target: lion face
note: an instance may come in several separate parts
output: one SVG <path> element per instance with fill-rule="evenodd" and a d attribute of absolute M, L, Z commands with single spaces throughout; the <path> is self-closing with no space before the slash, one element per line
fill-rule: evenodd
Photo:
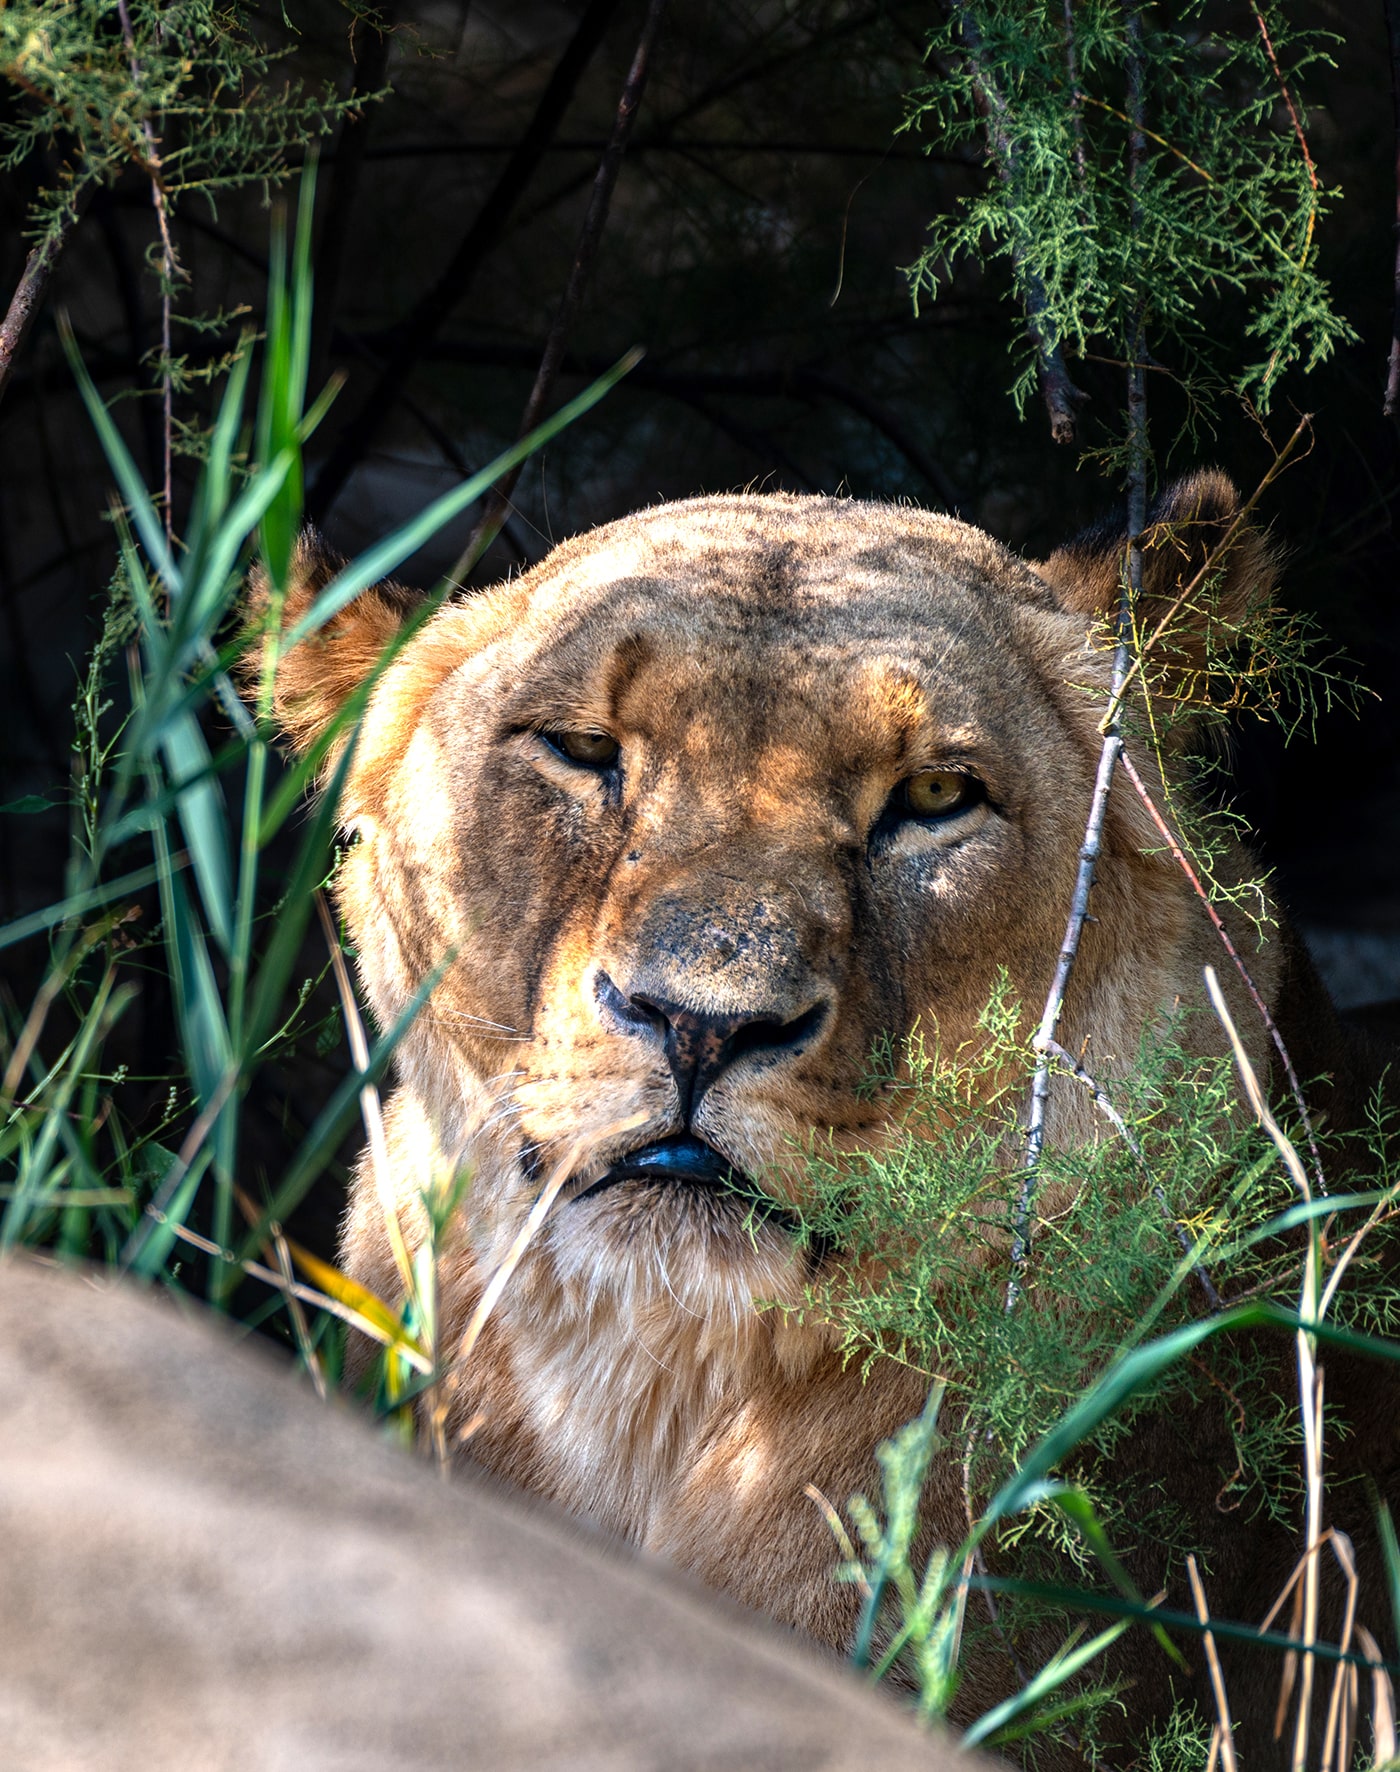
<path fill-rule="evenodd" d="M 739 1316 L 756 1296 L 794 1301 L 801 1279 L 787 1209 L 801 1199 L 801 1145 L 832 1134 L 848 1148 L 881 1136 L 883 1109 L 862 1087 L 876 1046 L 921 1024 L 947 1043 L 968 1039 L 1003 967 L 1023 1001 L 1039 1005 L 1062 932 L 1097 758 L 1104 655 L 1090 641 L 1091 616 L 1055 580 L 1091 577 L 1079 556 L 1056 557 L 1042 577 L 967 525 L 906 509 L 777 496 L 698 500 L 645 512 L 565 545 L 527 577 L 441 611 L 383 676 L 349 771 L 343 821 L 358 836 L 337 886 L 371 1002 L 387 1026 L 436 966 L 444 975 L 400 1051 L 417 1131 L 407 1190 L 423 1187 L 423 1163 L 470 1166 L 467 1224 L 479 1261 L 499 1261 L 546 1179 L 567 1163 L 568 1180 L 538 1250 L 566 1290 L 671 1297 L 679 1309 Z M 1182 894 L 1170 864 L 1148 855 L 1135 806 L 1115 802 L 1095 909 L 1114 935 L 1089 931 L 1070 1006 L 1105 1052 L 1129 1052 L 1181 973 Z M 294 655 L 282 695 L 292 721 L 313 702 L 355 636 L 353 622 Z"/>

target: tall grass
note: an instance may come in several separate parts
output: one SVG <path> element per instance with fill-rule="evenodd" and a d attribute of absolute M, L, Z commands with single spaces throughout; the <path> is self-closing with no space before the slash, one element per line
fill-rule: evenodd
<path fill-rule="evenodd" d="M 104 627 L 79 693 L 72 845 L 63 894 L 51 905 L 0 928 L 0 948 L 47 939 L 43 981 L 27 1010 L 9 1018 L 0 1091 L 0 1247 L 39 1243 L 99 1259 L 142 1279 L 185 1285 L 193 1256 L 209 1302 L 227 1309 L 235 1285 L 250 1275 L 284 1300 L 301 1354 L 320 1379 L 318 1352 L 329 1316 L 349 1320 L 385 1344 L 421 1376 L 432 1371 L 430 1325 L 387 1307 L 288 1242 L 281 1227 L 331 1161 L 435 980 L 427 978 L 397 1023 L 364 1049 L 259 1200 L 241 1178 L 246 1098 L 257 1072 L 306 1029 L 305 944 L 318 893 L 333 867 L 338 798 L 370 685 L 350 701 L 320 747 L 291 766 L 279 759 L 270 711 L 279 653 L 319 629 L 363 589 L 385 577 L 520 462 L 594 405 L 636 360 L 631 355 L 520 442 L 339 571 L 286 633 L 281 620 L 302 519 L 303 453 L 336 393 L 333 385 L 309 402 L 312 179 L 305 180 L 290 251 L 282 224 L 275 225 L 258 399 L 249 396 L 258 345 L 246 334 L 224 387 L 183 536 L 174 541 L 65 330 L 68 358 L 117 485 L 113 513 L 118 560 Z M 130 1074 L 113 1053 L 120 1022 L 155 971 L 169 981 L 178 1046 L 159 1110 L 131 1107 Z M 339 755 L 280 873 L 268 871 L 271 848 L 296 821 L 333 746 Z M 260 636 L 246 633 L 241 590 L 256 560 L 270 588 Z M 261 643 L 252 693 L 240 696 L 230 672 L 251 641 Z M 449 594 L 446 583 L 425 599 L 380 668 Z M 156 892 L 157 931 L 142 936 L 143 895 Z M 124 666 L 124 696 L 106 680 Z M 293 1277 L 298 1259 L 316 1284 Z M 336 942 L 326 964 L 344 968 Z"/>

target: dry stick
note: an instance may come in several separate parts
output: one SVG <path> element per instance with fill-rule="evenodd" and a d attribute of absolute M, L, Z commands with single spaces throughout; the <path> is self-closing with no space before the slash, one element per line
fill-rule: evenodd
<path fill-rule="evenodd" d="M 1354 1728 L 1354 1707 L 1350 1699 L 1350 1684 L 1346 1676 L 1355 1674 L 1354 1665 L 1339 1662 L 1334 1671 L 1320 1772 L 1349 1772 L 1351 1761 L 1350 1747 Z M 1359 1584 L 1351 1542 L 1343 1532 L 1333 1529 L 1328 1535 L 1347 1584 L 1347 1596 L 1339 1647 L 1345 1653 L 1349 1651 L 1354 1628 Z"/>
<path fill-rule="evenodd" d="M 1204 907 L 1220 940 L 1240 976 L 1280 1058 L 1294 1102 L 1305 1130 L 1319 1191 L 1326 1192 L 1323 1168 L 1312 1124 L 1295 1070 L 1280 1031 L 1193 866 L 1162 815 L 1128 754 L 1124 752 L 1120 759 L 1123 770 Z"/>
<path fill-rule="evenodd" d="M 1302 1591 L 1302 1640 L 1304 1644 L 1291 1766 L 1293 1772 L 1304 1772 L 1310 1725 L 1315 1665 L 1309 1646 L 1316 1641 L 1319 1594 L 1319 1558 L 1316 1553 L 1322 1539 L 1323 1471 L 1323 1375 L 1316 1361 L 1315 1338 L 1303 1327 L 1296 1334 L 1300 1413 L 1304 1436 L 1305 1514 L 1305 1562 Z M 1228 1036 L 1246 1095 L 1257 1119 L 1274 1144 L 1304 1202 L 1311 1203 L 1312 1193 L 1305 1168 L 1293 1145 L 1274 1119 L 1226 1004 L 1214 968 L 1206 966 L 1204 976 L 1211 1002 Z M 1315 1323 L 1319 1315 L 1319 1242 L 1315 1232 L 1309 1235 L 1298 1314 L 1304 1323 Z"/>
<path fill-rule="evenodd" d="M 380 1326 L 341 1301 L 295 1280 L 290 1281 L 262 1264 L 249 1260 L 240 1261 L 235 1252 L 181 1225 L 171 1223 L 168 1227 L 176 1238 L 208 1255 L 215 1257 L 279 1291 L 288 1292 L 302 1302 L 335 1316 L 381 1344 L 393 1346 L 414 1370 L 427 1377 L 432 1371 L 432 1362 L 401 1341 L 394 1341 Z"/>
<path fill-rule="evenodd" d="M 74 195 L 55 229 L 31 249 L 3 320 L 0 324 L 0 399 L 4 395 L 16 360 L 41 306 L 55 267 L 80 217 L 82 201 Z"/>
<path fill-rule="evenodd" d="M 1010 1312 L 1018 1301 L 1029 1252 L 1029 1227 L 1043 1149 L 1051 1072 L 1051 1051 L 1084 930 L 1102 842 L 1113 775 L 1122 748 L 1121 717 L 1124 687 L 1129 676 L 1132 614 L 1142 590 L 1142 535 L 1146 522 L 1146 402 L 1141 312 L 1134 326 L 1127 385 L 1129 469 L 1127 568 L 1120 588 L 1109 702 L 1092 799 L 1081 848 L 1072 902 L 1054 974 L 1033 1046 L 1037 1055 L 1026 1134 L 1022 1179 L 1015 1208 L 1005 1309 Z M 1142 109 L 1142 65 L 1139 23 L 1135 9 L 1128 8 L 1130 93 L 1134 116 L 1140 120 Z M 1137 187 L 1146 146 L 1139 128 L 1130 136 L 1130 182 Z M 1133 229 L 1140 227 L 1140 210 L 1135 196 L 1132 211 Z"/>
<path fill-rule="evenodd" d="M 374 1083 L 367 1083 L 360 1091 L 361 1110 L 369 1147 L 370 1164 L 387 1236 L 405 1293 L 417 1308 L 419 1289 L 398 1213 L 379 1092 Z M 323 893 L 318 889 L 314 897 L 336 980 L 354 1068 L 362 1074 L 369 1070 L 370 1058 L 363 1022 L 358 1010 L 338 934 Z"/>
<path fill-rule="evenodd" d="M 1055 442 L 1069 445 L 1075 441 L 1076 410 L 1089 396 L 1073 382 L 1066 367 L 1059 340 L 1047 319 L 1048 297 L 1042 278 L 1026 267 L 1024 246 L 1014 238 L 1012 246 L 1013 265 L 1024 289 L 1026 328 L 1036 353 L 1038 378 Z M 957 8 L 955 18 L 972 78 L 974 103 L 983 119 L 992 166 L 1001 183 L 1011 187 L 1015 174 L 1015 151 L 1009 127 L 1007 102 L 981 58 L 982 36 L 970 12 Z"/>
<path fill-rule="evenodd" d="M 1400 419 L 1400 0 L 1385 0 L 1385 11 L 1390 53 L 1392 99 L 1394 112 L 1395 150 L 1395 251 L 1391 345 L 1383 411 L 1385 416 Z"/>
<path fill-rule="evenodd" d="M 600 160 L 564 294 L 553 319 L 539 367 L 517 430 L 521 439 L 540 424 L 560 370 L 570 330 L 581 307 L 608 214 L 616 182 L 646 86 L 651 57 L 667 0 L 650 0 L 618 104 L 610 139 Z M 491 492 L 465 550 L 448 577 L 463 583 L 501 526 L 524 464 L 519 463 L 505 474 Z"/>
<path fill-rule="evenodd" d="M 290 1289 L 294 1281 L 290 1252 L 282 1226 L 275 1221 L 266 1225 L 262 1247 L 264 1258 L 275 1260 L 284 1282 L 284 1295 L 299 1351 L 320 1399 L 324 1401 L 328 1394 L 324 1372 L 311 1340 L 309 1328 L 300 1301 Z M 258 1226 L 263 1216 L 250 1197 L 240 1188 L 234 1185 L 235 1198 L 249 1226 Z"/>
<path fill-rule="evenodd" d="M 1203 1634 L 1203 1642 L 1218 1719 L 1216 1726 L 1225 1772 L 1237 1772 L 1232 1723 L 1222 1672 L 1212 1632 L 1207 1628 Z M 1186 1563 L 1197 1616 L 1202 1625 L 1209 1626 L 1209 1614 L 1194 1555 L 1187 1554 Z"/>
<path fill-rule="evenodd" d="M 171 289 L 176 279 L 184 276 L 171 237 L 163 183 L 163 173 L 158 141 L 149 119 L 142 119 L 141 130 L 147 144 L 147 167 L 155 212 L 162 243 L 161 287 L 162 341 L 161 373 L 163 424 L 163 479 L 164 523 L 167 542 L 173 540 L 173 379 L 171 369 Z M 139 93 L 142 80 L 141 68 L 136 54 L 134 34 L 126 0 L 117 0 L 117 9 L 134 85 Z"/>

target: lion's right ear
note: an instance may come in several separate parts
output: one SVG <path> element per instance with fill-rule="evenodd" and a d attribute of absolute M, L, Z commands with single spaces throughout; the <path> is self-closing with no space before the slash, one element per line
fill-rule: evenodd
<path fill-rule="evenodd" d="M 327 731 L 351 694 L 369 677 L 387 646 L 422 601 L 422 594 L 387 580 L 362 592 L 326 624 L 285 653 L 278 661 L 273 700 L 274 714 L 296 750 L 305 752 Z M 282 614 L 283 631 L 297 624 L 346 562 L 325 548 L 316 532 L 307 528 L 296 544 Z M 271 586 L 261 563 L 251 573 L 247 600 L 248 626 L 254 634 L 264 622 L 271 603 Z M 244 680 L 256 682 L 259 669 L 259 649 L 255 640 L 245 657 Z"/>

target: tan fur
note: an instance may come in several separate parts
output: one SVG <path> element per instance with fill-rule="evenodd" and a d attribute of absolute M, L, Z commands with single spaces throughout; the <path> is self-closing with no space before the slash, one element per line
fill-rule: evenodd
<path fill-rule="evenodd" d="M 970 1035 L 1002 966 L 1024 1004 L 1039 1009 L 1063 930 L 1097 759 L 1108 658 L 1095 625 L 1117 605 L 1120 544 L 1110 536 L 1061 550 L 1038 573 L 974 528 L 911 508 L 775 495 L 699 499 L 646 511 L 565 544 L 526 577 L 439 610 L 386 672 L 371 697 L 343 800 L 343 822 L 359 835 L 336 885 L 374 1015 L 388 1026 L 432 967 L 447 961 L 442 981 L 401 1047 L 388 1131 L 393 1181 L 411 1243 L 424 1235 L 422 1190 L 465 1164 L 472 1179 L 442 1270 L 447 1347 L 454 1343 L 551 1170 L 577 1145 L 577 1170 L 503 1296 L 469 1365 L 453 1372 L 448 1438 L 480 1414 L 471 1456 L 840 1649 L 848 1643 L 857 1596 L 832 1580 L 835 1546 L 805 1487 L 813 1483 L 837 1504 L 875 1481 L 872 1447 L 920 1407 L 924 1382 L 887 1363 L 865 1383 L 837 1359 L 825 1330 L 753 1308 L 754 1299 L 797 1303 L 805 1273 L 787 1234 L 731 1198 L 631 1181 L 579 1198 L 625 1150 L 690 1129 L 781 1199 L 802 1187 L 789 1142 L 816 1130 L 853 1146 L 881 1135 L 881 1106 L 855 1093 L 877 1036 L 924 1023 L 951 1045 Z M 1111 1078 L 1175 1004 L 1202 1002 L 1201 966 L 1216 962 L 1261 1071 L 1266 1041 L 1185 882 L 1121 777 L 1112 794 L 1102 864 L 1060 1039 Z M 632 993 L 789 1026 L 819 1003 L 827 1017 L 805 1045 L 734 1061 L 701 1096 L 688 1128 L 659 1041 L 604 1008 L 600 969 Z M 366 596 L 284 662 L 278 702 L 298 744 L 311 744 L 403 614 L 398 593 Z M 1204 475 L 1171 495 L 1148 552 L 1144 607 L 1164 611 L 1236 504 L 1228 481 Z M 953 827 L 905 827 L 872 850 L 871 834 L 901 779 L 933 764 L 976 770 L 992 802 Z M 372 1176 L 360 1168 L 341 1255 L 350 1273 L 388 1298 L 399 1290 Z M 565 762 L 537 734 L 561 729 L 607 731 L 622 743 L 619 785 Z M 1268 555 L 1246 536 L 1209 592 L 1223 611 L 1268 593 Z M 950 1461 L 932 1479 L 933 1534 L 955 1543 L 965 1527 L 959 1473 Z M 1279 993 L 1284 948 L 1237 926 L 1233 930 L 1266 997 Z M 1084 1093 L 1056 1089 L 1049 1136 L 1064 1141 L 1093 1135 Z M 964 1701 L 975 1710 L 1011 1677 L 992 1648 L 975 1658 Z M 1220 1049 L 1214 1018 L 1197 1016 L 1191 1037 Z"/>

